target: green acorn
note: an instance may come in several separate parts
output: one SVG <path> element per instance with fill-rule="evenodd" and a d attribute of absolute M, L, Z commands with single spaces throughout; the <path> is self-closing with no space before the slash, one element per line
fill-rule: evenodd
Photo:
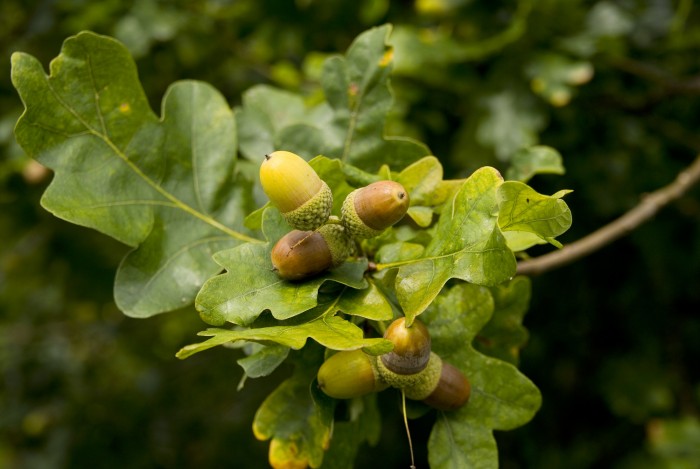
<path fill-rule="evenodd" d="M 386 389 L 389 385 L 382 380 L 377 369 L 377 357 L 371 356 L 360 350 L 342 351 L 335 354 L 326 360 L 319 369 L 317 376 L 318 386 L 328 396 L 339 399 L 347 399 L 362 396 L 372 392 L 377 392 Z"/>
<path fill-rule="evenodd" d="M 386 180 L 376 182 L 355 190 L 346 197 L 341 209 L 341 221 L 346 228 L 350 236 L 360 239 L 372 238 L 382 233 L 385 229 L 399 221 L 404 216 L 408 209 L 410 201 L 408 193 L 400 183 Z"/>
<path fill-rule="evenodd" d="M 293 230 L 281 238 L 274 246 L 271 253 L 271 261 L 278 275 L 286 280 L 303 280 L 314 276 L 339 265 L 347 258 L 350 251 L 350 242 L 342 225 L 328 224 L 321 227 L 315 231 L 307 231 Z"/>
<path fill-rule="evenodd" d="M 300 230 L 313 230 L 326 223 L 330 215 L 333 203 L 332 191 L 304 159 L 293 153 L 286 151 L 276 151 L 266 155 L 260 169 L 260 180 L 263 189 L 270 199 L 271 203 L 278 208 L 288 223 L 294 228 Z"/>

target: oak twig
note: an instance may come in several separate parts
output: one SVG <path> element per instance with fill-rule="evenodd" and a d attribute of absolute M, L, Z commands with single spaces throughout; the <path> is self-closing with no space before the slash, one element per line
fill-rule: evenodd
<path fill-rule="evenodd" d="M 692 164 L 679 173 L 674 181 L 668 185 L 644 196 L 637 205 L 617 219 L 586 236 L 556 251 L 540 256 L 519 262 L 517 269 L 517 274 L 528 275 L 538 275 L 570 263 L 592 253 L 629 233 L 645 222 L 652 218 L 658 211 L 671 202 L 679 198 L 692 186 L 700 180 L 700 154 Z"/>

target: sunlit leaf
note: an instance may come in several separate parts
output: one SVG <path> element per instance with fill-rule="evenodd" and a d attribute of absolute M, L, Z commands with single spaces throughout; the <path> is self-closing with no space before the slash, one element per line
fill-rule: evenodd
<path fill-rule="evenodd" d="M 213 328 L 202 331 L 198 335 L 211 338 L 203 342 L 183 347 L 177 354 L 178 358 L 186 358 L 196 353 L 233 341 L 249 341 L 272 342 L 297 350 L 302 348 L 310 338 L 330 349 L 337 350 L 354 350 L 362 348 L 370 353 L 377 354 L 384 353 L 391 350 L 391 344 L 382 338 L 364 338 L 362 329 L 352 323 L 337 316 L 329 316 L 323 315 L 307 322 L 294 321 L 280 322 L 274 326 L 254 328 L 243 328 L 234 330 Z"/>
<path fill-rule="evenodd" d="M 411 319 L 422 312 L 430 304 L 450 278 L 457 278 L 480 285 L 495 285 L 513 276 L 515 272 L 515 259 L 496 223 L 497 203 L 496 192 L 503 183 L 502 177 L 495 169 L 486 167 L 477 171 L 466 180 L 448 208 L 444 210 L 437 225 L 435 238 L 426 248 L 422 257 L 399 267 L 396 283 L 397 297 L 407 317 Z"/>
<path fill-rule="evenodd" d="M 550 243 L 560 246 L 560 244 L 553 239 L 566 231 L 570 227 L 572 222 L 571 213 L 567 205 L 561 198 L 571 191 L 561 191 L 551 196 L 546 196 L 538 193 L 530 187 L 523 183 L 515 181 L 507 181 L 498 190 L 498 199 L 499 207 L 498 224 L 502 231 L 530 232 Z"/>

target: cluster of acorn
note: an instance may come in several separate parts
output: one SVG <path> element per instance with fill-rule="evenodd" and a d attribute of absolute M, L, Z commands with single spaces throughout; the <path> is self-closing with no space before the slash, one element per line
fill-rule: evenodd
<path fill-rule="evenodd" d="M 273 248 L 271 254 L 272 263 L 278 275 L 286 280 L 303 280 L 342 264 L 354 250 L 356 240 L 373 238 L 404 217 L 409 205 L 408 193 L 401 184 L 393 181 L 379 181 L 353 191 L 346 197 L 342 206 L 340 218 L 331 216 L 333 201 L 332 191 L 303 158 L 289 151 L 276 151 L 267 155 L 260 168 L 260 179 L 262 187 L 273 205 L 277 207 L 285 219 L 294 229 L 279 240 Z"/>
<path fill-rule="evenodd" d="M 377 357 L 369 355 L 360 350 L 338 352 L 326 360 L 320 368 L 317 376 L 318 386 L 326 394 L 337 399 L 346 399 L 384 390 L 390 386 L 402 390 L 407 398 L 421 401 L 437 409 L 447 411 L 459 409 L 469 400 L 471 389 L 469 381 L 459 369 L 441 359 L 439 355 L 431 351 L 431 339 L 427 327 L 417 319 L 410 327 L 406 327 L 405 318 L 398 318 L 387 329 L 383 336 L 394 344 L 393 351 Z"/>
<path fill-rule="evenodd" d="M 353 191 L 344 199 L 340 218 L 332 216 L 333 196 L 330 188 L 304 159 L 289 151 L 276 151 L 267 155 L 260 168 L 260 177 L 262 188 L 293 230 L 281 238 L 272 249 L 271 259 L 278 276 L 288 280 L 303 280 L 342 264 L 354 249 L 356 240 L 368 239 L 377 236 L 404 217 L 409 207 L 409 194 L 401 184 L 387 180 L 379 181 Z M 340 399 L 354 398 L 391 387 L 400 388 L 409 399 L 420 400 L 439 410 L 454 410 L 465 404 L 469 399 L 471 388 L 467 378 L 455 367 L 445 362 L 431 350 L 431 340 L 427 327 L 416 319 L 410 327 L 406 327 L 405 318 L 399 318 L 391 324 L 383 336 L 394 344 L 392 351 L 379 357 L 369 355 L 360 350 L 339 352 L 327 359 L 319 370 L 317 378 L 319 386 L 327 395 Z"/>

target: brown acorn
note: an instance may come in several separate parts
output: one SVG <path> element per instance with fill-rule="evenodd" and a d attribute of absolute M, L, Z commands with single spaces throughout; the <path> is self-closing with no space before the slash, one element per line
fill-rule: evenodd
<path fill-rule="evenodd" d="M 458 369 L 452 365 L 443 361 L 440 377 L 437 384 L 427 397 L 420 399 L 425 403 L 438 410 L 449 411 L 455 410 L 461 407 L 467 403 L 470 397 L 471 391 L 471 386 L 465 375 Z"/>
<path fill-rule="evenodd" d="M 314 276 L 339 265 L 347 258 L 350 248 L 350 242 L 345 233 L 345 229 L 340 225 L 330 224 L 321 226 L 317 231 L 307 231 L 293 230 L 281 238 L 274 246 L 271 253 L 271 261 L 278 275 L 286 280 L 303 280 Z"/>
<path fill-rule="evenodd" d="M 408 210 L 410 202 L 409 194 L 401 184 L 394 181 L 385 180 L 375 182 L 352 192 L 345 199 L 341 209 L 341 220 L 350 236 L 359 239 L 365 239 L 377 236 L 390 226 L 401 220 Z"/>

